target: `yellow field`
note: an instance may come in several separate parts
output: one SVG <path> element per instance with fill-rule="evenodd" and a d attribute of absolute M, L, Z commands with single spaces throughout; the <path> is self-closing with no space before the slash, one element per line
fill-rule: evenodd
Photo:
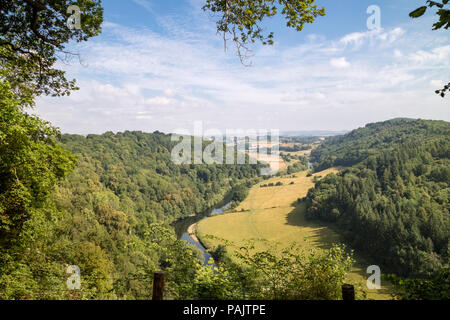
<path fill-rule="evenodd" d="M 252 157 L 262 162 L 268 163 L 271 169 L 274 170 L 284 170 L 287 168 L 288 164 L 280 157 L 275 155 L 269 154 L 264 154 L 256 153 L 250 152 L 252 153 L 248 153 L 249 157 Z"/>
<path fill-rule="evenodd" d="M 295 179 L 291 175 L 270 179 L 252 187 L 248 196 L 234 212 L 203 219 L 198 225 L 197 232 L 203 243 L 209 247 L 216 246 L 219 241 L 205 238 L 206 234 L 231 241 L 238 245 L 250 239 L 265 239 L 271 243 L 276 242 L 283 246 L 287 246 L 294 242 L 300 245 L 304 250 L 312 247 L 329 248 L 332 244 L 340 242 L 340 236 L 329 227 L 321 223 L 307 221 L 304 216 L 304 206 L 295 207 L 294 202 L 299 198 L 304 197 L 309 189 L 313 186 L 312 177 L 306 177 L 306 172 L 295 173 Z M 350 279 L 360 283 L 365 289 L 365 280 L 368 276 L 360 265 L 364 265 L 361 259 L 356 259 L 360 262 L 349 275 Z M 391 299 L 385 287 L 380 290 L 370 290 L 366 289 L 369 299 Z M 323 177 L 332 172 L 337 172 L 337 169 L 329 169 L 314 175 Z M 265 187 L 261 189 L 260 184 L 275 183 L 282 181 L 282 186 Z M 257 249 L 264 249 L 267 244 L 263 241 L 256 241 L 255 245 Z M 239 212 L 243 209 L 249 211 Z"/>
<path fill-rule="evenodd" d="M 283 152 L 290 155 L 295 156 L 309 156 L 311 153 L 312 149 L 308 149 L 310 150 L 305 150 L 294 152 L 290 152 L 280 151 Z"/>

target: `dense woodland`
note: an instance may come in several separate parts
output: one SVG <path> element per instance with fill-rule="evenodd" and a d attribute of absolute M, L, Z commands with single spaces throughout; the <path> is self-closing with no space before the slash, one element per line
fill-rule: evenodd
<path fill-rule="evenodd" d="M 0 231 L 2 243 L 0 254 L 2 265 L 0 269 L 0 298 L 6 299 L 99 298 L 149 298 L 151 294 L 151 272 L 162 268 L 177 253 L 187 259 L 196 253 L 179 244 L 168 224 L 178 218 L 200 213 L 222 200 L 226 193 L 231 192 L 235 201 L 242 198 L 241 192 L 245 192 L 245 182 L 252 184 L 252 179 L 256 179 L 261 165 L 175 165 L 172 161 L 170 152 L 175 143 L 171 141 L 170 136 L 157 132 L 150 134 L 140 132 L 110 133 L 86 136 L 64 135 L 57 145 L 51 137 L 55 135 L 50 126 L 47 140 L 33 142 L 32 132 L 24 131 L 24 124 L 34 121 L 46 127 L 44 122 L 24 114 L 20 118 L 14 103 L 3 108 L 1 123 L 6 125 L 7 116 L 16 117 L 16 126 L 9 126 L 9 130 L 22 129 L 26 145 L 16 144 L 17 148 L 28 149 L 29 166 L 20 165 L 20 159 L 7 159 L 19 151 L 11 148 L 16 137 L 5 130 L 1 152 L 3 165 L 1 173 L 10 176 L 3 178 L 1 204 L 2 220 Z M 64 267 L 69 265 L 78 265 L 82 271 L 83 289 L 71 297 L 65 287 L 68 276 Z M 161 237 L 159 243 L 152 243 L 151 237 Z M 196 265 L 189 259 L 185 266 Z M 6 168 L 8 164 L 17 171 Z M 182 264 L 182 259 L 178 256 L 177 261 Z M 173 252 L 167 257 L 170 247 Z M 185 269 L 182 274 L 189 276 Z"/>
<path fill-rule="evenodd" d="M 330 137 L 316 149 L 311 152 L 311 162 L 314 162 L 316 171 L 320 171 L 327 168 L 335 166 L 350 166 L 359 163 L 371 155 L 379 154 L 380 151 L 392 148 L 413 141 L 421 141 L 426 142 L 436 137 L 442 137 L 448 134 L 448 123 L 444 121 L 432 121 L 418 120 L 403 118 L 399 118 L 387 121 L 368 124 L 365 127 L 354 130 L 345 135 Z"/>
<path fill-rule="evenodd" d="M 73 135 L 66 135 L 62 137 L 63 146 L 77 155 L 79 159 L 77 169 L 62 186 L 71 190 L 85 186 L 101 184 L 102 190 L 115 195 L 123 206 L 135 212 L 141 220 L 150 223 L 157 221 L 169 222 L 177 218 L 184 217 L 201 212 L 221 201 L 226 193 L 233 186 L 237 186 L 248 179 L 257 177 L 259 173 L 259 165 L 176 165 L 171 158 L 171 151 L 176 143 L 170 140 L 171 136 L 157 132 L 150 134 L 139 132 L 127 132 L 118 134 L 108 133 L 101 135 L 89 135 L 85 137 Z M 80 194 L 86 194 L 86 190 L 81 190 Z"/>
<path fill-rule="evenodd" d="M 383 273 L 394 273 L 401 276 L 416 277 L 433 277 L 449 267 L 450 242 L 449 189 L 450 179 L 450 126 L 449 122 L 402 119 L 395 119 L 387 122 L 371 124 L 342 136 L 330 138 L 315 150 L 312 155 L 319 170 L 333 166 L 345 166 L 341 173 L 329 175 L 316 183 L 315 187 L 309 191 L 306 200 L 308 206 L 307 215 L 309 219 L 318 219 L 331 222 L 337 226 L 353 248 L 364 254 L 372 264 L 381 265 Z"/>

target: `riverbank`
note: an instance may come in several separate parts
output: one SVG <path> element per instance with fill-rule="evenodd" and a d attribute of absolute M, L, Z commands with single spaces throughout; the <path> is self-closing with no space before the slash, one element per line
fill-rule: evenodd
<path fill-rule="evenodd" d="M 198 238 L 195 233 L 196 233 L 197 228 L 198 224 L 197 223 L 193 223 L 195 224 L 192 224 L 188 227 L 187 232 L 191 238 L 195 241 L 199 243 L 201 243 L 199 239 Z"/>
<path fill-rule="evenodd" d="M 223 194 L 223 198 L 214 205 L 199 213 L 188 215 L 190 216 L 183 217 L 173 221 L 170 224 L 174 229 L 178 239 L 181 239 L 185 234 L 187 235 L 194 232 L 189 232 L 188 230 L 192 225 L 197 223 L 201 220 L 219 211 L 231 201 L 232 189 L 229 189 Z"/>
<path fill-rule="evenodd" d="M 201 220 L 190 225 L 187 229 L 187 233 L 191 239 L 206 249 L 207 248 L 205 245 L 197 235 L 197 233 L 198 223 L 203 220 L 209 217 L 210 217 L 223 214 L 227 208 L 231 205 L 231 202 L 229 202 L 222 206 L 223 207 L 217 208 L 212 210 L 210 216 L 203 217 Z"/>
<path fill-rule="evenodd" d="M 227 198 L 226 196 L 219 205 L 218 204 L 219 208 L 211 208 L 206 212 L 204 214 L 185 218 L 178 220 L 174 227 L 178 237 L 181 240 L 183 240 L 192 245 L 204 253 L 203 265 L 211 265 L 210 263 L 211 256 L 208 252 L 205 246 L 196 234 L 198 222 L 212 215 L 219 215 L 223 213 L 231 203 L 230 201 L 230 193 Z M 212 265 L 214 268 L 214 262 Z"/>

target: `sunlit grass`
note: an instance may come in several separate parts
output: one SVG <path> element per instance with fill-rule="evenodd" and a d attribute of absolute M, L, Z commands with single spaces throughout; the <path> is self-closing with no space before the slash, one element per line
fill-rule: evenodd
<path fill-rule="evenodd" d="M 197 231 L 204 244 L 209 247 L 217 246 L 221 241 L 205 237 L 209 235 L 232 242 L 238 247 L 251 239 L 264 239 L 268 241 L 255 241 L 255 249 L 267 249 L 268 244 L 276 242 L 282 247 L 286 247 L 295 242 L 303 249 L 317 248 L 329 248 L 334 244 L 342 241 L 340 236 L 329 226 L 320 222 L 312 222 L 305 219 L 304 213 L 305 207 L 296 203 L 297 199 L 304 197 L 314 184 L 312 180 L 315 175 L 323 177 L 332 172 L 336 173 L 338 169 L 329 169 L 318 173 L 306 178 L 306 172 L 302 172 L 291 175 L 269 179 L 252 187 L 248 197 L 233 212 L 204 219 L 199 223 Z M 360 284 L 366 290 L 368 299 L 390 299 L 391 297 L 388 291 L 384 286 L 381 290 L 368 290 L 365 285 L 366 278 L 365 269 L 368 265 L 361 258 L 357 258 L 357 263 L 349 275 L 349 280 Z M 271 183 L 275 184 L 282 181 L 282 186 L 261 187 L 261 185 Z M 229 252 L 233 253 L 234 247 L 229 247 Z"/>

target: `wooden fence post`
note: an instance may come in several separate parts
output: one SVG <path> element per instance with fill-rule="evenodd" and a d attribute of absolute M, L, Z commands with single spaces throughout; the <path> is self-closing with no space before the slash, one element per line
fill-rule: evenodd
<path fill-rule="evenodd" d="M 355 293 L 354 286 L 349 284 L 345 284 L 343 285 L 342 286 L 342 299 L 345 301 L 354 301 L 355 299 Z"/>
<path fill-rule="evenodd" d="M 163 300 L 164 290 L 164 272 L 158 271 L 159 272 L 154 272 L 153 283 L 153 294 L 152 299 L 155 300 Z"/>

